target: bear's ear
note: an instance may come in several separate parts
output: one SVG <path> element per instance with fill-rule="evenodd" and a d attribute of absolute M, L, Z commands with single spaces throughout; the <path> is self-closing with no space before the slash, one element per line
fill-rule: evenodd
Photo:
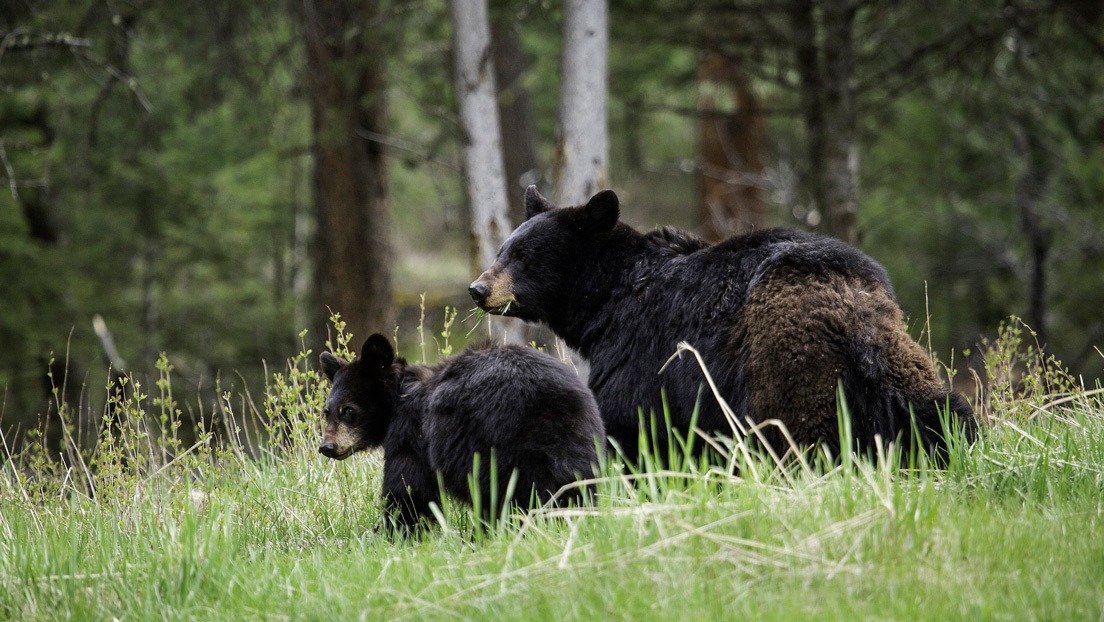
<path fill-rule="evenodd" d="M 362 347 L 360 355 L 362 361 L 371 368 L 381 370 L 390 366 L 394 360 L 394 351 L 389 340 L 381 334 L 377 333 L 367 338 Z"/>
<path fill-rule="evenodd" d="M 612 190 L 604 190 L 594 195 L 583 208 L 582 213 L 589 229 L 598 233 L 602 233 L 610 231 L 618 221 L 619 215 L 619 199 Z"/>
<path fill-rule="evenodd" d="M 325 351 L 321 353 L 319 358 L 323 374 L 332 382 L 337 372 L 349 363 L 341 358 L 336 356 L 330 352 Z"/>
<path fill-rule="evenodd" d="M 539 214 L 554 208 L 555 206 L 538 192 L 535 185 L 531 185 L 527 187 L 525 194 L 525 200 L 526 218 L 529 219 Z"/>

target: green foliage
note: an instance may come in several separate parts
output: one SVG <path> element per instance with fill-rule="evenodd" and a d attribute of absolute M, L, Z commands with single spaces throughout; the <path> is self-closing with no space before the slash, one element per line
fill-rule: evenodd
<path fill-rule="evenodd" d="M 1084 388 L 1062 363 L 1053 356 L 1046 353 L 1035 338 L 1035 333 L 1018 318 L 1012 318 L 999 326 L 997 338 L 991 343 L 986 339 L 982 344 L 989 395 L 988 410 L 1020 424 L 1048 411 L 1055 396 L 1064 401 L 1076 400 L 1085 392 Z"/>
<path fill-rule="evenodd" d="M 979 334 L 995 335 L 1000 321 L 1010 313 L 1028 318 L 1034 254 L 1022 201 L 1036 189 L 1034 227 L 1048 248 L 1044 265 L 1045 326 L 1033 326 L 1046 340 L 1042 347 L 1065 358 L 1074 370 L 1097 378 L 1101 368 L 1090 347 L 1104 334 L 1104 325 L 1090 312 L 1104 302 L 1104 288 L 1087 276 L 1104 268 L 1099 242 L 1104 226 L 1098 200 L 1104 191 L 1100 145 L 1101 57 L 1080 34 L 1079 16 L 1056 10 L 1002 32 L 1003 44 L 981 48 L 961 60 L 954 71 L 864 118 L 863 197 L 859 215 L 867 249 L 888 267 L 904 307 L 916 313 L 931 303 L 936 349 L 971 347 Z M 1030 188 L 1037 174 L 1041 188 Z"/>
<path fill-rule="evenodd" d="M 232 40 L 213 41 L 210 28 L 191 28 L 176 5 L 86 7 L 76 1 L 31 11 L 37 21 L 0 23 L 0 28 L 27 28 L 30 33 L 77 31 L 90 43 L 85 61 L 61 51 L 4 54 L 5 91 L 0 108 L 20 107 L 0 123 L 0 133 L 21 186 L 18 199 L 0 196 L 0 294 L 6 299 L 0 314 L 2 341 L 17 346 L 0 357 L 0 385 L 11 398 L 3 409 L 4 427 L 33 424 L 33 416 L 45 406 L 36 376 L 48 351 L 67 351 L 78 370 L 101 378 L 101 350 L 90 329 L 91 315 L 103 314 L 134 374 L 156 379 L 156 352 L 171 351 L 188 381 L 209 391 L 218 370 L 238 367 L 247 379 L 260 380 L 260 368 L 242 361 L 281 360 L 294 345 L 293 321 L 302 324 L 302 276 L 296 276 L 295 256 L 305 254 L 304 233 L 296 233 L 295 208 L 307 202 L 306 158 L 281 155 L 309 142 L 304 105 L 285 96 L 298 79 L 293 64 L 299 52 L 284 47 L 296 30 L 282 14 L 244 5 L 220 11 L 223 29 L 240 30 Z M 50 240 L 32 237 L 31 203 L 57 228 Z"/>
<path fill-rule="evenodd" d="M 1104 405 L 1100 390 L 1039 394 L 1046 406 L 1020 416 L 1028 396 L 998 391 L 991 401 L 991 424 L 974 447 L 953 443 L 947 469 L 904 468 L 889 447 L 872 460 L 779 458 L 730 440 L 708 439 L 724 458 L 717 464 L 687 458 L 689 438 L 661 460 L 654 454 L 638 469 L 610 460 L 588 484 L 595 488 L 594 506 L 509 511 L 485 526 L 469 510 L 447 502 L 439 511 L 445 525 L 416 540 L 396 541 L 380 530 L 379 455 L 332 462 L 317 456 L 318 409 L 325 390 L 305 348 L 268 381 L 259 432 L 271 440 L 262 453 L 240 433 L 183 447 L 168 360 L 157 363 L 162 380 L 147 391 L 126 379 L 114 387 L 116 419 L 89 461 L 49 466 L 58 456 L 3 455 L 0 476 L 0 615 L 6 618 L 77 617 L 267 618 L 286 615 L 535 618 L 561 619 L 601 613 L 626 617 L 837 616 L 939 619 L 962 617 L 1044 617 L 1055 610 L 1076 618 L 1097 615 L 1104 584 L 1096 570 L 1104 551 L 1099 532 L 1099 491 L 1104 482 Z M 1020 364 L 1029 335 L 1012 324 L 989 351 L 996 367 Z M 1056 363 L 1021 367 L 1019 385 L 1064 392 Z M 222 416 L 229 432 L 243 419 L 226 408 Z M 243 397 L 227 393 L 225 405 Z"/>

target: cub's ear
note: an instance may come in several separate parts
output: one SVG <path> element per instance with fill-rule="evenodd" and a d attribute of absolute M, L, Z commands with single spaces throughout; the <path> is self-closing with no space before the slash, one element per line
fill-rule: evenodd
<path fill-rule="evenodd" d="M 584 207 L 582 211 L 584 219 L 591 230 L 600 233 L 608 232 L 612 229 L 619 219 L 619 199 L 612 190 L 604 190 L 594 195 Z"/>
<path fill-rule="evenodd" d="M 360 355 L 365 364 L 372 368 L 381 370 L 390 366 L 394 360 L 394 351 L 389 340 L 381 334 L 377 333 L 367 338 L 362 347 Z"/>
<path fill-rule="evenodd" d="M 330 352 L 325 351 L 321 353 L 319 358 L 323 374 L 332 382 L 337 372 L 349 363 L 341 358 L 336 356 Z"/>
<path fill-rule="evenodd" d="M 555 206 L 538 192 L 535 185 L 531 185 L 526 188 L 525 198 L 526 219 L 530 219 L 539 214 L 554 208 Z"/>

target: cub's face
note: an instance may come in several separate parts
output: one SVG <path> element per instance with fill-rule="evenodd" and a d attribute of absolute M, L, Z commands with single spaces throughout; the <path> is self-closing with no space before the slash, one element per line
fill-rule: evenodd
<path fill-rule="evenodd" d="M 520 318 L 529 321 L 546 321 L 575 293 L 569 290 L 584 265 L 579 255 L 598 235 L 609 231 L 618 222 L 618 199 L 611 190 L 598 193 L 583 207 L 557 208 L 538 193 L 533 185 L 526 190 L 526 221 L 513 232 L 500 249 L 494 263 L 469 287 L 469 293 L 480 308 L 490 313 Z"/>
<path fill-rule="evenodd" d="M 320 356 L 322 371 L 332 384 L 331 391 L 325 402 L 322 412 L 325 422 L 322 442 L 318 451 L 331 459 L 342 460 L 357 452 L 382 444 L 395 407 L 391 376 L 394 354 L 388 339 L 376 333 L 365 341 L 360 356 L 351 362 L 324 351 Z"/>

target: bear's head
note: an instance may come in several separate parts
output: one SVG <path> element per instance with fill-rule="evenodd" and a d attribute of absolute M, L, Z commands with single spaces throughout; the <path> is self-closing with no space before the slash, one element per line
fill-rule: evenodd
<path fill-rule="evenodd" d="M 568 290 L 580 282 L 579 275 L 589 269 L 588 259 L 604 237 L 618 224 L 619 204 L 616 194 L 610 190 L 600 191 L 583 206 L 558 208 L 538 193 L 535 186 L 528 186 L 525 196 L 526 219 L 502 245 L 493 264 L 470 285 L 469 293 L 480 308 L 490 313 L 520 318 L 529 321 L 545 321 L 565 304 L 566 298 L 574 293 Z"/>
<path fill-rule="evenodd" d="M 332 384 L 331 391 L 325 402 L 322 413 L 325 420 L 324 437 L 318 451 L 329 458 L 342 460 L 356 452 L 381 445 L 395 409 L 393 365 L 395 361 L 394 350 L 386 337 L 377 333 L 369 337 L 363 344 L 359 357 L 350 362 L 325 351 L 320 356 L 321 369 Z"/>

